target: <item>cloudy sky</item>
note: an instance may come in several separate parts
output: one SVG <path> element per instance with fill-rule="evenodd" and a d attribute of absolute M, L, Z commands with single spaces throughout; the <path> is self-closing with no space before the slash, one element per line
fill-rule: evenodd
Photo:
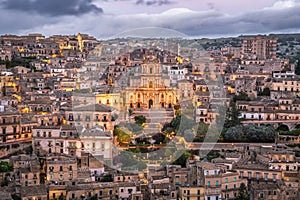
<path fill-rule="evenodd" d="M 300 32 L 300 0 L 209 0 L 0 0 L 0 34 L 16 34 L 41 33 L 47 36 L 54 34 L 65 34 L 88 33 L 100 38 L 108 38 L 125 31 L 129 30 L 140 29 L 144 27 L 157 27 L 175 30 L 192 37 L 210 37 L 227 36 L 244 34 L 267 33 L 283 33 Z"/>

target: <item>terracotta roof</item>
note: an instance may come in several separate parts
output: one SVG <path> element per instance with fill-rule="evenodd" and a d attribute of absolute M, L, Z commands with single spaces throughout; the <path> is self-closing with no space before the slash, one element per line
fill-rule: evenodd
<path fill-rule="evenodd" d="M 45 196 L 43 195 L 47 196 L 47 190 L 45 185 L 38 185 L 36 186 L 30 186 L 22 187 L 21 190 L 21 195 L 22 199 L 23 197 L 40 196 Z"/>
<path fill-rule="evenodd" d="M 115 109 L 113 107 L 107 106 L 103 104 L 91 104 L 93 105 L 89 105 L 80 107 L 73 108 L 70 110 L 77 111 L 87 111 L 102 112 L 111 112 Z"/>

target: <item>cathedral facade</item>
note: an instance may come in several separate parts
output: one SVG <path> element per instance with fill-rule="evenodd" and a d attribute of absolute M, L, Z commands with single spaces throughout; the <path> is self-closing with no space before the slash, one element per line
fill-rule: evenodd
<path fill-rule="evenodd" d="M 176 88 L 172 88 L 170 84 L 170 77 L 162 70 L 162 66 L 160 62 L 156 59 L 146 59 L 142 65 L 138 67 L 130 74 L 129 81 L 129 86 L 125 90 L 125 104 L 128 109 L 153 109 L 151 108 L 160 109 L 173 109 L 173 106 L 177 103 L 178 99 L 176 97 Z"/>

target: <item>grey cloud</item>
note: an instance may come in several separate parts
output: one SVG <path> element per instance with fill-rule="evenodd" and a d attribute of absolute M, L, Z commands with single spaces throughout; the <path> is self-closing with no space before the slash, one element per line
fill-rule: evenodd
<path fill-rule="evenodd" d="M 151 6 L 156 5 L 158 6 L 167 5 L 175 3 L 175 2 L 167 0 L 137 0 L 136 3 L 136 5 L 142 5 Z"/>
<path fill-rule="evenodd" d="M 91 12 L 99 13 L 103 12 L 103 10 L 92 3 L 92 0 L 2 0 L 0 3 L 1 7 L 4 9 L 19 11 L 28 12 L 33 12 L 37 13 L 41 15 L 57 16 L 70 15 L 78 15 L 85 14 Z"/>
<path fill-rule="evenodd" d="M 228 15 L 217 11 L 213 11 L 205 13 L 201 13 L 195 14 L 181 18 L 179 16 L 175 16 L 166 20 L 161 20 L 161 27 L 170 27 L 176 30 L 184 33 L 188 35 L 198 36 L 205 35 L 221 35 L 236 34 L 259 33 L 281 32 L 300 31 L 300 4 L 295 5 L 297 6 L 287 8 L 279 9 L 267 9 L 245 13 L 238 15 Z"/>
<path fill-rule="evenodd" d="M 300 32 L 300 3 L 292 7 L 277 9 L 266 9 L 235 15 L 230 15 L 216 10 L 202 11 L 192 11 L 188 9 L 174 9 L 158 14 L 141 14 L 119 15 L 108 15 L 104 14 L 94 15 L 88 14 L 83 17 L 72 17 L 70 16 L 61 18 L 59 22 L 49 21 L 39 25 L 31 26 L 27 27 L 23 25 L 19 28 L 19 32 L 27 33 L 34 32 L 41 32 L 46 35 L 57 34 L 67 34 L 79 32 L 85 32 L 102 38 L 109 37 L 129 29 L 133 29 L 145 27 L 156 27 L 167 28 L 175 30 L 190 36 L 197 36 L 201 37 L 233 35 L 278 32 Z"/>

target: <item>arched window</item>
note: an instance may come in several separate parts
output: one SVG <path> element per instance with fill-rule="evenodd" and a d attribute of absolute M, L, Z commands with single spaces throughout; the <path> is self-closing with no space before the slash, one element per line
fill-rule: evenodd
<path fill-rule="evenodd" d="M 153 82 L 151 80 L 149 83 L 149 88 L 153 88 Z"/>

